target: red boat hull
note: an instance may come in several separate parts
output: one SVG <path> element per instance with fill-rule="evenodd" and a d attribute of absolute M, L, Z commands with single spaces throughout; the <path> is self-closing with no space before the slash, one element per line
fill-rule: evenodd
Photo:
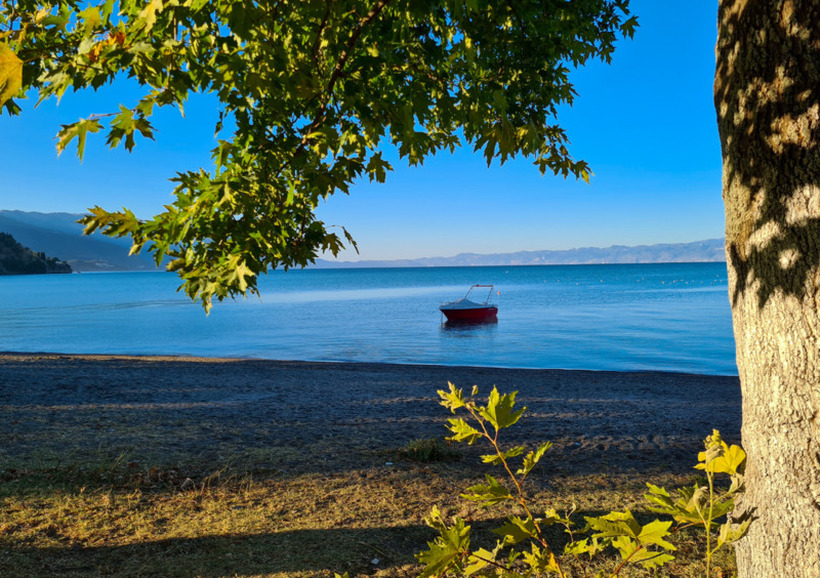
<path fill-rule="evenodd" d="M 498 308 L 494 306 L 489 307 L 450 309 L 440 309 L 446 317 L 448 321 L 462 321 L 475 322 L 495 320 L 497 317 Z"/>

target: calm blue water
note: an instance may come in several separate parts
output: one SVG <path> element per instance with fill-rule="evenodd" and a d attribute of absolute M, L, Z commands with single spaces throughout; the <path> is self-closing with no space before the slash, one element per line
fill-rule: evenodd
<path fill-rule="evenodd" d="M 303 360 L 383 362 L 511 367 L 676 371 L 709 374 L 737 374 L 724 263 L 692 264 L 320 270 L 273 272 L 261 280 L 262 297 L 221 303 L 206 317 L 201 308 L 174 291 L 180 282 L 175 275 L 164 273 L 119 273 L 0 277 L 0 350 L 28 352 L 163 354 Z M 454 328 L 443 326 L 437 307 L 439 302 L 459 298 L 474 283 L 493 283 L 500 292 L 498 324 Z"/>

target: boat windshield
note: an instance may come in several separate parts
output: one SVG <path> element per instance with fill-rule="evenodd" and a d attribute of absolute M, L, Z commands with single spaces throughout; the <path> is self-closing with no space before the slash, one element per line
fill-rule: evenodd
<path fill-rule="evenodd" d="M 479 284 L 471 286 L 464 298 L 465 301 L 476 301 L 483 304 L 488 304 L 492 296 L 492 292 L 494 287 L 493 285 L 480 285 Z"/>

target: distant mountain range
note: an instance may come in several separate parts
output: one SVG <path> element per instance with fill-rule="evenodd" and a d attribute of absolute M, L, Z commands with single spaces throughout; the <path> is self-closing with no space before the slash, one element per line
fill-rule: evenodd
<path fill-rule="evenodd" d="M 491 254 L 462 253 L 451 257 L 430 257 L 414 259 L 388 260 L 335 261 L 317 259 L 314 268 L 479 266 L 494 266 L 572 264 L 654 263 L 667 262 L 725 262 L 724 242 L 721 238 L 688 243 L 631 246 L 615 246 L 604 248 L 591 247 L 556 251 L 549 250 Z M 0 210 L 0 232 L 9 233 L 20 243 L 36 252 L 42 252 L 67 262 L 75 272 L 100 271 L 157 270 L 153 260 L 147 255 L 128 256 L 131 243 L 129 238 L 113 239 L 97 233 L 90 236 L 82 236 L 82 226 L 76 222 L 83 214 L 26 212 Z"/>
<path fill-rule="evenodd" d="M 680 262 L 725 262 L 724 239 L 712 239 L 702 241 L 688 243 L 645 245 L 628 247 L 618 245 L 605 248 L 590 247 L 565 250 L 522 251 L 511 253 L 485 254 L 463 253 L 450 257 L 435 257 L 399 260 L 381 260 L 339 261 L 317 260 L 316 266 L 324 268 L 383 267 L 432 267 L 455 266 L 504 266 L 527 265 L 647 263 Z"/>
<path fill-rule="evenodd" d="M 156 266 L 151 258 L 145 255 L 128 256 L 131 245 L 130 238 L 112 239 L 98 233 L 88 236 L 82 236 L 83 227 L 76 222 L 83 214 L 26 212 L 0 210 L 0 231 L 10 234 L 21 244 L 37 252 L 42 252 L 67 262 L 74 271 L 82 272 L 97 271 L 115 271 L 156 270 Z"/>

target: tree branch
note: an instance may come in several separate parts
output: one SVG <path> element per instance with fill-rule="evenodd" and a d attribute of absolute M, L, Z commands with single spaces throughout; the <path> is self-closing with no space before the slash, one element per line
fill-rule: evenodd
<path fill-rule="evenodd" d="M 291 160 L 303 155 L 310 136 L 326 119 L 326 115 L 332 98 L 332 93 L 336 83 L 343 73 L 343 69 L 365 27 L 376 18 L 391 0 L 380 0 L 358 24 L 351 34 L 335 65 L 324 94 L 323 102 L 313 120 L 304 130 L 300 141 L 291 156 Z M 290 162 L 285 162 L 276 173 L 276 178 L 286 169 Z"/>
<path fill-rule="evenodd" d="M 314 62 L 316 66 L 317 72 L 321 73 L 319 61 L 320 45 L 322 35 L 326 27 L 331 11 L 331 0 L 326 0 L 326 11 L 316 36 L 312 50 Z"/>
<path fill-rule="evenodd" d="M 327 86 L 324 93 L 324 99 L 319 111 L 313 121 L 306 130 L 300 144 L 301 150 L 307 142 L 307 136 L 318 128 L 324 120 L 332 96 L 333 90 L 338 79 L 342 76 L 344 67 L 357 42 L 365 27 L 376 18 L 391 0 L 380 0 L 370 11 L 365 17 L 361 19 L 358 25 L 351 34 L 334 68 Z"/>

